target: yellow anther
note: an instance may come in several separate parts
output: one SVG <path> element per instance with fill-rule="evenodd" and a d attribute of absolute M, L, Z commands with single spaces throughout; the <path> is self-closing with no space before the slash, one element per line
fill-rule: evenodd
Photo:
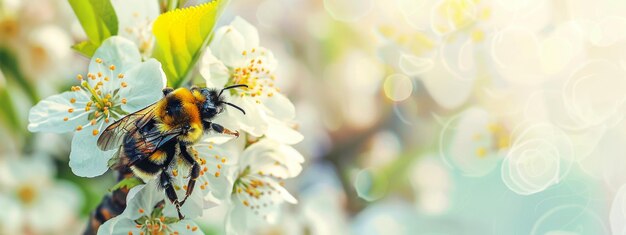
<path fill-rule="evenodd" d="M 95 125 L 96 123 L 96 119 L 92 119 L 90 122 L 91 125 Z"/>
<path fill-rule="evenodd" d="M 108 76 L 105 76 L 104 79 L 105 81 L 109 81 L 110 80 Z"/>
<path fill-rule="evenodd" d="M 215 177 L 219 177 L 220 176 L 220 172 L 215 172 Z"/>
<path fill-rule="evenodd" d="M 121 101 L 122 104 L 126 104 L 127 103 L 127 99 L 126 98 L 122 98 Z"/>
<path fill-rule="evenodd" d="M 103 77 L 102 72 L 98 72 L 97 75 L 98 77 L 102 77 L 102 75 Z"/>
<path fill-rule="evenodd" d="M 71 98 L 70 101 L 70 103 L 74 104 L 76 101 L 76 99 L 75 98 Z"/>
<path fill-rule="evenodd" d="M 249 206 L 249 204 L 247 200 L 243 200 L 242 202 L 245 206 Z"/>
<path fill-rule="evenodd" d="M 76 80 L 80 80 L 79 81 L 83 79 L 83 76 L 80 74 L 78 74 L 76 78 L 78 79 Z"/>
<path fill-rule="evenodd" d="M 63 119 L 64 121 L 68 121 L 70 119 L 68 117 L 64 117 Z"/>
<path fill-rule="evenodd" d="M 95 136 L 98 135 L 99 131 L 98 129 L 94 129 L 92 133 L 94 137 Z"/>
<path fill-rule="evenodd" d="M 117 77 L 120 79 L 124 78 L 124 74 L 120 73 L 120 75 L 119 73 Z"/>
<path fill-rule="evenodd" d="M 96 58 L 95 62 L 96 60 L 96 63 L 102 63 L 102 59 L 100 58 Z"/>
<path fill-rule="evenodd" d="M 76 130 L 79 131 L 80 131 L 84 128 L 80 125 L 78 126 L 77 126 Z"/>
<path fill-rule="evenodd" d="M 73 113 L 74 111 L 74 109 L 73 108 L 69 108 L 68 111 L 68 113 Z"/>
<path fill-rule="evenodd" d="M 121 84 L 121 88 L 122 86 L 123 88 L 127 87 L 127 83 L 126 82 L 122 82 Z"/>
<path fill-rule="evenodd" d="M 114 71 L 116 67 L 115 66 L 115 65 L 111 65 L 110 64 L 109 69 L 113 71 L 113 69 Z"/>

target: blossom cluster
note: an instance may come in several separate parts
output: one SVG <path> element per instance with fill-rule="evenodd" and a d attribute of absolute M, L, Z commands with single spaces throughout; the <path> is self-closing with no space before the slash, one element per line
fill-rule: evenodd
<path fill-rule="evenodd" d="M 209 44 L 203 51 L 198 63 L 199 74 L 207 88 L 221 89 L 228 86 L 243 84 L 246 88 L 224 92 L 225 99 L 245 110 L 245 114 L 227 109 L 212 120 L 230 129 L 243 131 L 237 138 L 215 133 L 207 133 L 201 141 L 193 146 L 192 154 L 201 167 L 200 173 L 191 195 L 181 208 L 184 219 L 178 219 L 174 205 L 168 201 L 153 179 L 131 188 L 127 197 L 127 206 L 122 214 L 106 221 L 98 230 L 98 234 L 203 234 L 194 221 L 209 209 L 222 204 L 230 209 L 226 219 L 226 232 L 233 234 L 244 234 L 248 228 L 261 221 L 275 222 L 284 203 L 297 203 L 296 199 L 285 189 L 285 180 L 295 177 L 301 172 L 304 158 L 292 145 L 299 143 L 304 138 L 295 128 L 295 107 L 279 89 L 275 72 L 278 64 L 271 51 L 259 45 L 259 36 L 256 28 L 238 16 L 230 24 L 216 29 Z M 170 81 L 163 63 L 168 63 L 150 57 L 155 48 L 149 27 L 158 15 L 159 8 L 156 1 L 145 2 L 148 7 L 133 9 L 118 9 L 121 3 L 113 1 L 119 22 L 120 34 L 103 40 L 91 57 L 87 73 L 76 75 L 76 85 L 68 91 L 43 99 L 30 110 L 28 129 L 33 132 L 75 133 L 72 140 L 69 164 L 74 174 L 84 177 L 100 176 L 106 172 L 117 154 L 117 150 L 104 151 L 98 148 L 97 141 L 105 128 L 116 121 L 161 99 L 163 90 Z M 190 173 L 190 166 L 183 164 L 176 164 L 168 169 L 173 179 L 174 188 L 179 198 L 184 198 Z"/>

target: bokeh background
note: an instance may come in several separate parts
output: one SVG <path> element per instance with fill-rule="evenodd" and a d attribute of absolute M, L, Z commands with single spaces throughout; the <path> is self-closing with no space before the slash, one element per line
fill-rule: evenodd
<path fill-rule="evenodd" d="M 237 15 L 258 27 L 262 45 L 276 54 L 280 87 L 296 105 L 298 128 L 306 138 L 296 146 L 307 159 L 302 175 L 286 183 L 300 203 L 286 207 L 278 224 L 257 228 L 258 234 L 623 234 L 626 230 L 626 168 L 626 2 L 613 0 L 232 0 L 218 25 L 229 23 Z M 80 234 L 89 214 L 116 181 L 110 173 L 93 179 L 74 176 L 68 166 L 71 135 L 30 133 L 26 130 L 28 111 L 38 100 L 74 86 L 76 73 L 85 73 L 88 61 L 69 47 L 86 38 L 68 3 L 63 0 L 0 0 L 0 232 L 17 225 L 26 234 Z M 225 209 L 218 207 L 197 221 L 207 234 L 222 234 Z"/>

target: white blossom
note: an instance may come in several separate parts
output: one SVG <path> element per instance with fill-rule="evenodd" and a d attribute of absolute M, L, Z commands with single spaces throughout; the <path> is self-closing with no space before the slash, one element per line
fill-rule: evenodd
<path fill-rule="evenodd" d="M 75 131 L 70 156 L 70 166 L 76 175 L 87 177 L 93 177 L 103 174 L 108 168 L 107 161 L 111 158 L 115 151 L 102 151 L 97 147 L 96 142 L 103 129 L 109 124 L 129 113 L 136 111 L 160 99 L 162 95 L 161 91 L 165 83 L 165 76 L 161 68 L 160 63 L 153 59 L 142 62 L 139 52 L 133 43 L 121 37 L 112 37 L 103 42 L 94 55 L 89 66 L 89 72 L 86 76 L 78 75 L 79 85 L 71 87 L 71 91 L 51 96 L 41 101 L 30 110 L 28 130 L 35 132 L 50 132 L 61 133 Z"/>
<path fill-rule="evenodd" d="M 236 104 L 246 111 L 245 116 L 238 111 L 228 110 L 224 116 L 225 126 L 231 122 L 238 127 L 254 136 L 258 137 L 263 135 L 287 144 L 294 144 L 300 142 L 303 138 L 301 134 L 292 128 L 295 115 L 295 108 L 289 99 L 277 88 L 274 72 L 278 63 L 274 57 L 273 53 L 267 49 L 259 46 L 259 38 L 257 29 L 242 18 L 237 17 L 231 24 L 217 29 L 209 48 L 202 58 L 200 72 L 206 80 L 207 87 L 216 87 L 221 88 L 229 85 L 244 84 L 249 88 L 234 89 L 227 93 L 231 96 L 229 102 Z"/>

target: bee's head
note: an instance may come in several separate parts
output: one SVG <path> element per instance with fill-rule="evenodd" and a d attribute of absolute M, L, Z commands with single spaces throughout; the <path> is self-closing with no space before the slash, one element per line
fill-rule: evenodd
<path fill-rule="evenodd" d="M 224 105 L 228 105 L 237 109 L 245 114 L 245 111 L 241 108 L 231 103 L 224 101 L 222 94 L 225 90 L 234 88 L 239 87 L 247 87 L 247 85 L 235 85 L 226 87 L 221 90 L 214 89 L 210 88 L 192 88 L 192 90 L 195 89 L 205 98 L 203 103 L 201 105 L 201 115 L 203 119 L 211 119 L 216 115 L 224 111 Z"/>

